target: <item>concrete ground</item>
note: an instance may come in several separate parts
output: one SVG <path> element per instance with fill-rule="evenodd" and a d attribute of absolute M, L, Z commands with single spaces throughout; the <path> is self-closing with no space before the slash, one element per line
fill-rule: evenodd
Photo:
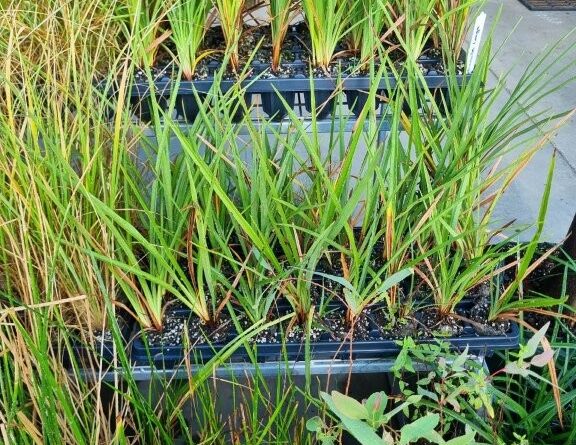
<path fill-rule="evenodd" d="M 559 241 L 565 236 L 576 210 L 576 117 L 573 117 L 558 133 L 552 142 L 546 145 L 536 156 L 532 162 L 521 174 L 507 193 L 495 217 L 499 221 L 514 219 L 523 224 L 533 224 L 537 219 L 549 161 L 553 152 L 557 149 L 557 158 L 551 198 L 543 237 L 549 241 Z M 505 73 L 510 71 L 507 89 L 508 95 L 531 60 L 539 54 L 547 46 L 551 45 L 576 28 L 576 12 L 535 12 L 529 10 L 517 0 L 488 0 L 484 9 L 488 16 L 487 25 L 493 25 L 500 11 L 501 15 L 495 29 L 495 48 L 503 44 L 490 69 L 493 82 Z M 576 108 L 576 63 L 564 77 L 574 77 L 575 81 L 541 101 L 539 106 L 525 114 L 532 116 L 539 110 L 550 108 L 557 112 Z M 576 60 L 576 32 L 553 52 L 557 55 L 571 45 L 574 50 L 570 53 L 572 60 Z"/>

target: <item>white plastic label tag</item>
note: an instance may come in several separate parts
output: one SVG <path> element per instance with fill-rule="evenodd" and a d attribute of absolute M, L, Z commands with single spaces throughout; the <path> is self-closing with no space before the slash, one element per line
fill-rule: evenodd
<path fill-rule="evenodd" d="M 470 44 L 467 60 L 467 64 L 466 73 L 471 74 L 475 67 L 480 48 L 481 41 L 486 19 L 486 13 L 482 12 L 476 19 Z"/>

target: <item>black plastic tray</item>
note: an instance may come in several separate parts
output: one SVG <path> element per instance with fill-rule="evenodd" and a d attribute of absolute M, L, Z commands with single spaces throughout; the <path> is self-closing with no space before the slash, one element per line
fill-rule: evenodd
<path fill-rule="evenodd" d="M 101 359 L 106 364 L 112 363 L 114 356 L 114 346 L 113 341 L 104 341 L 101 343 L 96 343 L 93 345 L 88 345 L 84 344 L 77 339 L 74 339 L 72 345 L 72 351 L 76 360 L 80 363 L 88 363 L 92 360 L 96 360 Z M 126 344 L 133 329 L 132 324 L 123 318 L 118 321 L 123 324 L 120 331 L 123 340 L 123 344 Z M 67 367 L 71 365 L 70 358 L 67 353 L 64 359 Z"/>
<path fill-rule="evenodd" d="M 315 77 L 311 79 L 303 73 L 295 74 L 288 78 L 280 78 L 276 77 L 270 78 L 259 77 L 256 69 L 254 76 L 239 82 L 235 80 L 220 80 L 221 90 L 225 92 L 239 84 L 249 93 L 301 92 L 320 91 L 333 91 L 337 88 L 342 91 L 351 90 L 368 91 L 373 85 L 373 80 L 368 76 L 344 75 L 340 78 L 326 77 Z M 134 82 L 130 91 L 130 95 L 142 98 L 149 96 L 153 93 L 162 96 L 168 96 L 178 82 L 168 77 L 163 77 L 154 81 L 154 91 L 148 82 Z M 178 88 L 178 94 L 191 94 L 195 91 L 200 92 L 209 92 L 214 83 L 214 77 L 209 77 L 205 79 L 188 81 L 180 80 Z M 431 68 L 425 76 L 426 84 L 431 88 L 444 88 L 448 86 L 444 75 Z M 380 80 L 378 89 L 394 88 L 398 81 L 392 76 Z M 438 63 L 435 59 L 425 59 L 419 61 L 424 65 Z M 457 78 L 461 80 L 465 77 L 461 75 Z"/>
<path fill-rule="evenodd" d="M 390 339 L 379 339 L 379 333 L 373 328 L 370 335 L 375 339 L 358 341 L 341 341 L 327 340 L 328 334 L 319 340 L 310 342 L 310 355 L 312 360 L 355 359 L 373 359 L 394 357 L 401 349 L 396 340 Z M 184 347 L 180 345 L 165 347 L 161 346 L 147 347 L 136 327 L 133 336 L 133 344 L 131 354 L 132 360 L 138 365 L 153 365 L 159 368 L 168 368 L 177 365 L 183 361 L 187 352 L 189 353 L 193 363 L 202 363 L 212 359 L 227 343 L 195 345 L 190 351 L 185 351 Z M 511 349 L 519 346 L 519 328 L 515 323 L 511 323 L 509 331 L 505 335 L 493 336 L 479 336 L 471 326 L 465 325 L 463 333 L 457 337 L 415 338 L 416 342 L 422 344 L 437 343 L 438 339 L 449 344 L 452 350 L 462 351 L 468 346 L 470 353 L 490 355 L 497 350 Z M 300 361 L 305 359 L 305 342 L 293 343 L 288 342 L 283 344 L 253 344 L 257 362 Z M 231 360 L 238 362 L 249 361 L 249 356 L 244 346 L 240 346 L 232 355 Z M 192 316 L 188 310 L 177 310 L 174 315 L 180 317 Z M 231 335 L 228 341 L 232 341 L 236 335 Z"/>
<path fill-rule="evenodd" d="M 303 93 L 303 104 L 307 111 L 312 112 L 311 90 L 315 92 L 317 109 L 322 103 L 322 108 L 317 117 L 321 119 L 329 117 L 335 100 L 327 100 L 337 90 L 346 94 L 348 108 L 358 116 L 366 102 L 366 93 L 373 85 L 373 80 L 370 76 L 358 73 L 356 64 L 352 61 L 344 60 L 339 61 L 341 77 L 310 77 L 310 67 L 307 57 L 307 52 L 302 44 L 302 26 L 296 26 L 289 32 L 291 44 L 288 49 L 294 57 L 293 61 L 282 64 L 284 71 L 291 74 L 278 76 L 271 74 L 271 64 L 259 60 L 251 61 L 248 78 L 240 82 L 234 79 L 225 79 L 220 81 L 220 90 L 225 92 L 239 85 L 246 89 L 245 101 L 248 108 L 251 104 L 253 94 L 261 95 L 261 109 L 273 120 L 281 120 L 286 114 L 285 106 L 278 97 L 279 93 L 289 106 L 294 109 L 297 93 Z M 158 75 L 152 84 L 146 80 L 135 80 L 129 90 L 129 100 L 137 116 L 143 121 L 151 120 L 149 98 L 152 94 L 157 97 L 160 105 L 166 107 L 166 99 L 177 86 L 178 96 L 176 103 L 176 110 L 179 117 L 187 121 L 192 121 L 198 112 L 195 93 L 201 98 L 213 88 L 215 75 L 222 70 L 222 61 L 212 60 L 206 64 L 207 75 L 204 79 L 175 81 L 175 73 L 169 72 Z M 431 89 L 444 89 L 444 96 L 448 97 L 445 90 L 447 86 L 446 78 L 442 71 L 442 63 L 440 58 L 427 53 L 418 59 L 425 78 L 426 85 Z M 397 81 L 393 75 L 383 76 L 377 90 L 384 91 L 395 88 Z M 463 50 L 460 56 L 462 68 L 467 57 Z M 465 75 L 458 75 L 457 82 L 461 82 Z M 374 105 L 379 106 L 378 100 Z"/>

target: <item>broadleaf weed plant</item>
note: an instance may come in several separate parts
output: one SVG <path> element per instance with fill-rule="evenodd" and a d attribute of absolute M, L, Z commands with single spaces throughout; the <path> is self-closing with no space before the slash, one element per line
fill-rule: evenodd
<path fill-rule="evenodd" d="M 417 345 L 411 337 L 398 342 L 403 346 L 393 366 L 393 373 L 398 382 L 399 394 L 389 394 L 384 391 L 375 392 L 361 401 L 336 391 L 329 393 L 321 392 L 321 397 L 328 410 L 328 416 L 311 418 L 307 423 L 308 430 L 315 433 L 317 440 L 327 444 L 339 443 L 342 431 L 346 431 L 362 444 L 400 444 L 417 443 L 423 440 L 437 444 L 504 444 L 492 430 L 491 422 L 497 422 L 495 412 L 498 407 L 493 398 L 494 390 L 493 383 L 494 374 L 490 375 L 487 369 L 477 362 L 467 348 L 460 353 L 451 353 L 446 344 Z M 486 414 L 482 416 L 477 413 L 482 409 Z M 469 415 L 478 421 L 468 421 Z M 400 417 L 404 418 L 399 422 L 394 422 Z M 511 421 L 511 431 L 515 430 Z"/>
<path fill-rule="evenodd" d="M 392 371 L 398 382 L 399 394 L 388 394 L 382 390 L 360 401 L 334 390 L 329 394 L 321 391 L 321 396 L 330 416 L 312 418 L 307 423 L 307 429 L 315 434 L 317 439 L 329 444 L 337 443 L 342 431 L 346 431 L 362 444 L 391 444 L 414 443 L 425 438 L 429 443 L 446 444 L 493 444 L 516 443 L 506 439 L 519 438 L 528 431 L 531 437 L 536 437 L 540 430 L 538 426 L 550 426 L 541 418 L 544 406 L 550 408 L 553 403 L 550 399 L 542 406 L 542 410 L 531 411 L 528 393 L 534 390 L 540 398 L 550 394 L 548 382 L 542 384 L 541 378 L 536 372 L 551 356 L 547 353 L 535 354 L 543 335 L 541 329 L 528 344 L 521 346 L 521 358 L 514 360 L 507 358 L 503 367 L 492 373 L 469 352 L 468 348 L 458 353 L 450 352 L 446 343 L 419 345 L 410 337 L 398 342 L 402 348 L 395 361 Z M 513 377 L 518 374 L 516 366 L 524 370 L 526 376 L 534 376 L 529 388 Z M 404 417 L 401 428 L 395 427 L 394 420 L 401 412 Z M 575 376 L 566 368 L 565 381 L 571 381 Z M 493 433 L 505 426 L 506 432 L 499 434 Z M 520 427 L 514 419 L 516 415 L 522 419 Z M 524 407 L 514 401 L 515 396 L 521 400 Z M 567 437 L 574 434 L 563 433 Z M 567 399 L 574 398 L 572 393 Z"/>

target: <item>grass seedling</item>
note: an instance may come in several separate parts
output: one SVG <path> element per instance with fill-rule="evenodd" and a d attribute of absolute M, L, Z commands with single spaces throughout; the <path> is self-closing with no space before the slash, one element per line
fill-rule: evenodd
<path fill-rule="evenodd" d="M 269 202 L 270 192 L 264 189 L 271 164 L 267 164 L 264 152 L 266 147 L 261 146 L 258 138 L 254 139 L 254 153 L 262 153 L 262 159 L 255 155 L 250 168 L 245 163 L 246 154 L 238 143 L 237 125 L 231 124 L 231 115 L 226 115 L 218 120 L 207 114 L 202 117 L 206 132 L 202 137 L 207 156 L 203 158 L 198 156 L 198 149 L 191 138 L 177 131 L 176 133 L 184 148 L 184 158 L 190 169 L 199 177 L 193 188 L 193 200 L 196 212 L 202 215 L 207 224 L 204 229 L 205 236 L 211 240 L 205 253 L 214 256 L 212 250 L 219 252 L 220 261 L 226 264 L 231 275 L 227 282 L 222 282 L 227 301 L 231 298 L 241 303 L 250 319 L 258 320 L 266 316 L 271 303 L 276 296 L 277 284 L 268 275 L 282 270 L 280 263 L 274 254 L 271 245 L 267 212 L 257 213 L 258 208 L 273 208 L 273 203 Z M 196 256 L 201 255 L 207 244 L 199 239 L 196 243 Z M 236 98 L 218 97 L 213 109 L 217 112 L 220 101 L 227 102 Z M 221 234 L 217 240 L 214 233 Z M 252 183 L 258 187 L 252 189 Z"/>
<path fill-rule="evenodd" d="M 295 17 L 298 11 L 297 6 L 297 2 L 294 0 L 270 0 L 269 6 L 270 22 L 272 41 L 272 55 L 271 68 L 274 73 L 278 73 L 280 70 L 282 51 L 283 46 L 289 26 Z"/>
<path fill-rule="evenodd" d="M 141 68 L 148 68 L 155 65 L 157 55 L 160 45 L 169 36 L 168 32 L 161 33 L 161 23 L 165 16 L 165 6 L 163 1 L 159 0 L 127 0 L 120 8 L 120 12 L 118 17 L 122 19 L 125 26 L 125 32 L 135 65 Z"/>
<path fill-rule="evenodd" d="M 302 0 L 302 7 L 311 38 L 311 61 L 313 66 L 321 69 L 325 74 L 329 75 L 329 66 L 336 52 L 337 47 L 339 43 L 351 29 L 349 10 L 348 2 L 339 0 Z"/>
<path fill-rule="evenodd" d="M 414 2 L 409 0 L 397 0 L 393 3 L 388 0 L 378 0 L 379 8 L 385 16 L 385 21 L 384 25 L 387 30 L 391 30 L 395 40 L 399 43 L 398 50 L 404 52 L 407 59 L 415 61 L 421 56 L 424 49 L 432 34 L 432 29 L 426 26 L 434 10 L 436 0 L 423 0 Z"/>
<path fill-rule="evenodd" d="M 303 254 L 313 251 L 321 240 L 323 231 L 331 234 L 323 240 L 325 244 L 323 253 L 298 271 L 297 282 L 301 283 L 301 295 L 311 290 L 303 285 L 320 276 L 314 272 L 320 259 L 343 273 L 339 278 L 349 282 L 348 291 L 351 299 L 355 297 L 364 302 L 351 308 L 348 319 L 350 323 L 364 307 L 384 294 L 377 289 L 388 278 L 408 267 L 410 243 L 411 217 L 418 218 L 417 213 L 411 213 L 416 207 L 409 199 L 417 200 L 414 190 L 409 195 L 410 187 L 415 188 L 414 182 L 406 175 L 403 181 L 399 173 L 411 167 L 406 165 L 407 158 L 398 146 L 378 143 L 378 126 L 368 126 L 369 109 L 364 109 L 360 116 L 360 123 L 370 128 L 355 127 L 349 140 L 341 131 L 346 120 L 340 121 L 340 129 L 333 132 L 328 146 L 324 147 L 314 133 L 308 136 L 295 116 L 290 115 L 296 128 L 303 132 L 298 136 L 306 150 L 305 157 L 294 151 L 301 174 L 307 185 L 299 194 L 306 205 L 301 204 L 297 207 L 306 211 L 306 216 L 302 218 L 292 218 L 295 232 L 302 234 L 299 240 L 301 257 L 313 259 Z M 392 222 L 385 218 L 392 214 L 389 200 L 395 196 L 406 198 L 398 206 L 407 205 L 399 213 L 397 238 L 393 237 Z M 395 282 L 386 294 L 386 301 L 396 310 L 397 287 Z M 375 264 L 374 254 L 384 238 L 388 244 L 382 251 L 384 258 L 379 258 Z M 368 96 L 373 101 L 379 81 L 375 81 Z M 295 299 L 295 304 L 309 303 L 302 295 Z M 328 290 L 328 298 L 335 298 L 333 292 Z M 359 166 L 354 160 L 359 158 L 363 159 Z M 408 230 L 404 239 L 403 226 Z M 360 291 L 351 293 L 350 287 Z M 355 230 L 361 221 L 360 231 Z"/>
<path fill-rule="evenodd" d="M 462 251 L 453 247 L 462 234 L 450 229 L 446 230 L 447 225 L 446 221 L 442 216 L 443 210 L 436 208 L 434 212 L 440 212 L 431 216 L 431 233 L 433 238 L 427 243 L 420 244 L 420 255 L 423 259 L 417 270 L 419 276 L 431 291 L 433 303 L 441 317 L 445 317 L 453 313 L 458 304 L 465 298 L 475 291 L 482 293 L 487 300 L 492 296 L 498 294 L 498 288 L 501 280 L 500 273 L 506 270 L 504 260 L 512 253 L 502 248 L 505 243 L 485 247 L 483 255 L 472 259 L 465 258 Z"/>
<path fill-rule="evenodd" d="M 229 244 L 230 223 L 223 220 L 210 185 L 183 153 L 171 159 L 169 151 L 171 119 L 165 116 L 166 127 L 156 133 L 156 139 L 140 154 L 151 164 L 148 179 L 137 171 L 132 171 L 127 186 L 131 193 L 131 204 L 135 217 L 123 218 L 99 200 L 91 198 L 96 212 L 106 225 L 112 227 L 115 241 L 122 256 L 122 261 L 111 261 L 98 254 L 99 259 L 120 271 L 119 276 L 126 276 L 121 282 L 126 293 L 142 293 L 151 317 L 153 327 L 160 330 L 162 326 L 162 314 L 165 301 L 169 295 L 181 301 L 208 325 L 214 324 L 223 308 L 218 301 L 221 291 L 226 251 L 217 256 L 212 250 Z M 206 150 L 203 141 L 202 119 L 198 119 L 190 129 L 196 137 L 189 140 L 193 150 L 207 163 L 221 181 L 219 172 L 223 164 L 222 158 Z M 137 256 L 137 251 L 144 257 L 140 260 Z M 203 104 L 202 113 L 208 113 Z M 228 259 L 234 260 L 230 252 Z"/>
<path fill-rule="evenodd" d="M 238 73 L 240 67 L 239 52 L 239 43 L 243 32 L 245 7 L 245 0 L 214 0 L 214 4 L 217 10 L 224 39 L 226 46 L 226 50 L 229 55 L 231 67 L 234 73 Z"/>
<path fill-rule="evenodd" d="M 380 40 L 383 33 L 383 28 L 385 21 L 385 15 L 378 3 L 371 0 L 348 0 L 351 18 L 350 23 L 358 24 L 351 29 L 347 37 L 348 48 L 359 57 L 361 70 L 366 71 L 368 65 L 374 58 L 381 43 Z"/>
<path fill-rule="evenodd" d="M 357 319 L 361 316 L 365 309 L 373 305 L 384 302 L 391 306 L 388 291 L 392 288 L 398 285 L 405 279 L 411 276 L 414 270 L 410 269 L 405 269 L 390 276 L 384 279 L 383 276 L 385 269 L 381 269 L 367 286 L 360 288 L 352 284 L 345 278 L 318 272 L 316 274 L 333 281 L 342 286 L 343 290 L 344 302 L 347 308 L 347 315 L 346 317 L 348 325 L 353 327 Z"/>
<path fill-rule="evenodd" d="M 169 10 L 167 16 L 171 27 L 172 33 L 170 37 L 176 48 L 177 55 L 183 77 L 188 80 L 192 79 L 195 73 L 197 65 L 210 52 L 199 53 L 207 28 L 207 18 L 212 4 L 210 0 L 178 0 Z"/>
<path fill-rule="evenodd" d="M 557 85 L 544 86 L 531 65 L 503 107 L 507 112 L 507 118 L 503 119 L 501 114 L 491 120 L 488 113 L 501 91 L 499 86 L 489 91 L 485 89 L 490 57 L 490 38 L 480 54 L 476 68 L 470 78 L 459 85 L 454 65 L 448 71 L 452 109 L 445 117 L 437 108 L 430 91 L 421 87 L 423 79 L 417 68 L 409 60 L 405 66 L 408 71 L 407 86 L 412 106 L 417 106 L 413 96 L 420 94 L 431 104 L 432 119 L 424 119 L 413 113 L 407 129 L 415 151 L 414 157 L 423 160 L 419 186 L 424 196 L 430 193 L 429 210 L 435 214 L 430 241 L 421 243 L 424 251 L 434 246 L 444 246 L 445 251 L 424 268 L 429 271 L 437 270 L 441 277 L 430 285 L 434 289 L 439 289 L 453 279 L 458 270 L 469 270 L 470 276 L 466 280 L 472 283 L 480 277 L 489 275 L 483 264 L 497 266 L 498 254 L 489 245 L 498 234 L 507 229 L 507 225 L 490 229 L 495 207 L 514 180 L 557 129 L 546 130 L 542 129 L 561 116 L 548 113 L 538 114 L 535 123 L 512 110 L 517 100 L 527 100 L 534 106 L 529 90 L 541 97 L 556 89 Z M 444 312 L 452 308 L 450 293 L 462 295 L 470 285 L 465 285 L 460 293 L 446 288 L 438 298 Z M 553 69 L 558 59 L 552 60 L 546 55 L 533 62 L 541 68 Z M 573 59 L 554 68 L 563 73 L 573 65 Z M 516 149 L 515 160 L 502 165 L 502 158 Z M 432 198 L 438 185 L 443 187 L 442 197 Z M 538 140 L 538 132 L 544 135 Z M 456 262 L 450 264 L 449 258 Z"/>
<path fill-rule="evenodd" d="M 435 48 L 442 48 L 443 52 L 451 61 L 455 62 L 459 60 L 464 43 L 469 27 L 469 19 L 474 8 L 481 2 L 478 0 L 438 0 L 435 6 L 435 24 L 431 26 L 435 29 L 432 35 Z"/>

